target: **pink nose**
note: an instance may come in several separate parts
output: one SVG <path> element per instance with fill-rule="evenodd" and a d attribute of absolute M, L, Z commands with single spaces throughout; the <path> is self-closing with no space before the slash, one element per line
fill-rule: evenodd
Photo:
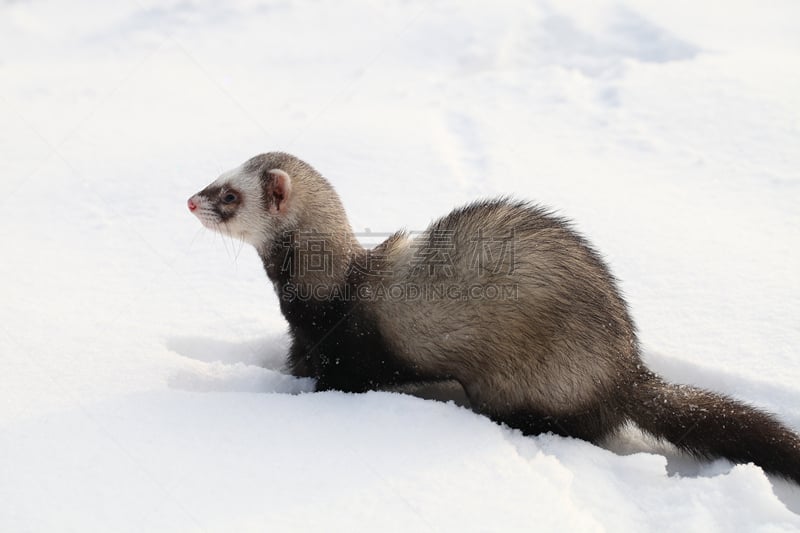
<path fill-rule="evenodd" d="M 197 209 L 197 204 L 190 198 L 188 201 L 188 207 L 190 211 L 193 211 Z"/>

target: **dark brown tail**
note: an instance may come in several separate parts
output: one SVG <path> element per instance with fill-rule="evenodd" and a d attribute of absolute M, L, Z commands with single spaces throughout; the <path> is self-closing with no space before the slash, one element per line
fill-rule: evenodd
<path fill-rule="evenodd" d="M 635 387 L 628 410 L 629 416 L 640 428 L 653 435 L 667 440 L 681 449 L 694 455 L 708 458 L 723 457 L 737 463 L 753 462 L 768 472 L 782 476 L 800 484 L 800 437 L 769 414 L 722 395 L 689 386 L 668 384 L 656 375 L 648 372 Z"/>

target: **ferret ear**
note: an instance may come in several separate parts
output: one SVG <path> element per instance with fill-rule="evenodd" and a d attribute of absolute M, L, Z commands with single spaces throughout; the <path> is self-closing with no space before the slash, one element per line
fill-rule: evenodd
<path fill-rule="evenodd" d="M 291 178 L 285 171 L 278 169 L 273 169 L 267 172 L 273 177 L 268 181 L 266 189 L 267 201 L 269 212 L 273 214 L 285 214 L 288 207 L 291 194 Z"/>

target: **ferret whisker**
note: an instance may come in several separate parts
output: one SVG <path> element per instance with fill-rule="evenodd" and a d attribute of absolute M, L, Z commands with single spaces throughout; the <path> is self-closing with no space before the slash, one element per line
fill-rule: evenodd
<path fill-rule="evenodd" d="M 225 237 L 225 228 L 224 224 L 216 223 L 217 232 L 220 237 L 221 241 L 226 253 L 226 255 L 230 260 L 231 256 L 231 252 L 228 247 L 227 239 Z"/>
<path fill-rule="evenodd" d="M 199 235 L 203 234 L 203 228 L 201 227 L 195 232 L 189 243 L 188 248 L 191 249 L 196 241 Z"/>
<path fill-rule="evenodd" d="M 239 245 L 238 249 L 235 256 L 235 260 L 238 261 L 239 256 L 244 248 L 245 242 L 240 236 L 238 239 L 240 244 Z"/>

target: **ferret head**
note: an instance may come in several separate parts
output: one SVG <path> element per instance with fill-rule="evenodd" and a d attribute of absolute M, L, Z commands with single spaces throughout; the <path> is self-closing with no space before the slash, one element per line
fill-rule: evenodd
<path fill-rule="evenodd" d="M 292 179 L 285 168 L 285 154 L 265 154 L 251 159 L 239 167 L 224 173 L 204 189 L 187 200 L 189 210 L 196 215 L 203 225 L 222 234 L 241 239 L 257 247 L 274 240 L 278 234 L 286 230 L 292 218 Z"/>

